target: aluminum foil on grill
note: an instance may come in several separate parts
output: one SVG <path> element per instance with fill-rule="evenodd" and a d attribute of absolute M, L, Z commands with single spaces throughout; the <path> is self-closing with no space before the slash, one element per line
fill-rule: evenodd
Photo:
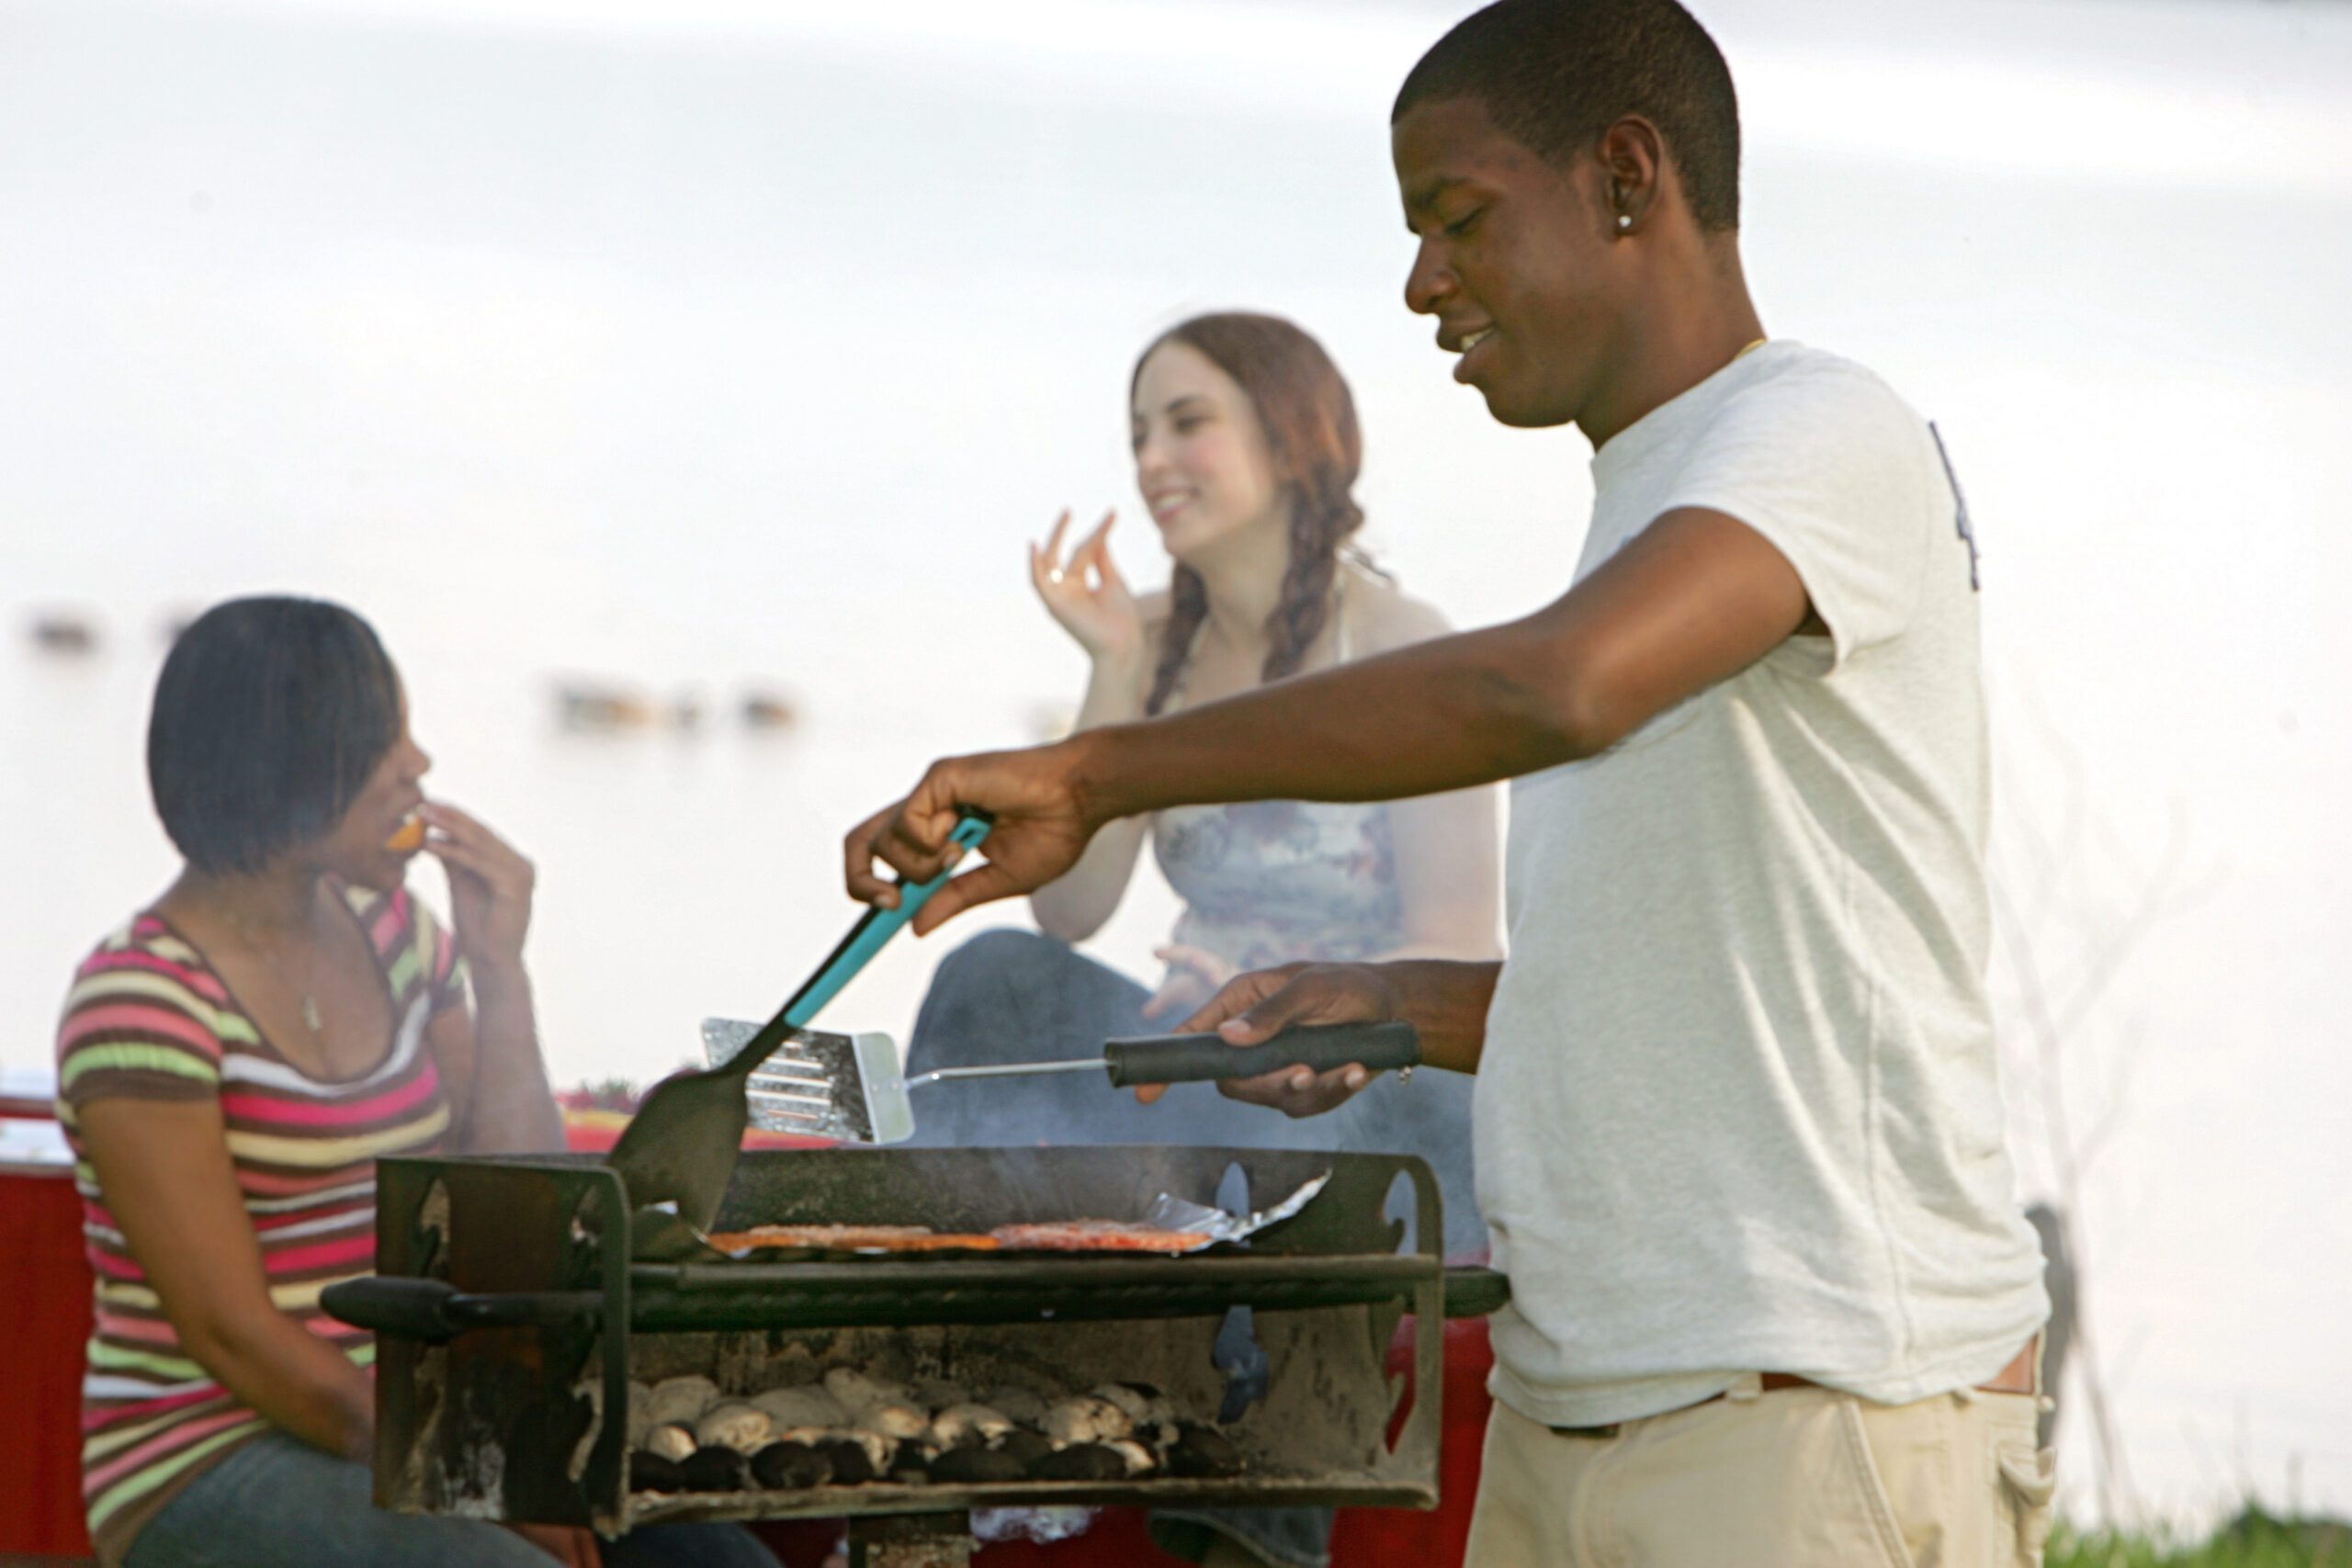
<path fill-rule="evenodd" d="M 1171 1231 L 1205 1235 L 1204 1246 L 1221 1242 L 1240 1242 L 1258 1232 L 1298 1214 L 1331 1179 L 1329 1171 L 1312 1179 L 1275 1205 L 1247 1214 L 1238 1214 L 1218 1207 L 1197 1204 L 1165 1193 L 1159 1194 L 1143 1218 L 1145 1224 Z"/>

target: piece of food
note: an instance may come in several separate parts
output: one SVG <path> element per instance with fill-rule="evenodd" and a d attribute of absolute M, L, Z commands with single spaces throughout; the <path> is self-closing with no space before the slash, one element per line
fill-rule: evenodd
<path fill-rule="evenodd" d="M 697 1447 L 723 1446 L 746 1454 L 755 1453 L 771 1440 L 773 1423 L 769 1414 L 751 1404 L 739 1401 L 723 1401 L 708 1409 L 695 1424 L 694 1430 Z"/>
<path fill-rule="evenodd" d="M 745 1457 L 731 1448 L 711 1447 L 697 1450 L 694 1454 L 679 1461 L 678 1471 L 689 1492 L 720 1492 L 746 1489 L 750 1483 L 750 1473 Z"/>
<path fill-rule="evenodd" d="M 927 1477 L 934 1483 L 982 1483 L 1017 1482 L 1025 1478 L 1028 1472 L 1024 1460 L 1004 1450 L 967 1447 L 947 1450 L 931 1462 Z"/>
<path fill-rule="evenodd" d="M 385 842 L 385 849 L 399 853 L 410 853 L 423 848 L 426 838 L 426 826 L 421 816 L 412 814 L 404 818 Z"/>
<path fill-rule="evenodd" d="M 1035 1391 L 1015 1385 L 1004 1385 L 989 1391 L 979 1402 L 998 1410 L 1017 1424 L 1032 1427 L 1041 1427 L 1047 1406 L 1047 1401 Z"/>
<path fill-rule="evenodd" d="M 850 1367 L 835 1367 L 826 1372 L 823 1379 L 824 1390 L 852 1420 L 866 1407 L 900 1393 L 896 1385 L 886 1385 Z"/>
<path fill-rule="evenodd" d="M 1138 1427 L 1175 1419 L 1173 1406 L 1157 1386 L 1146 1382 L 1114 1382 L 1100 1384 L 1089 1391 L 1091 1396 L 1115 1405 L 1125 1413 L 1135 1426 Z"/>
<path fill-rule="evenodd" d="M 1223 1478 L 1239 1473 L 1244 1466 L 1239 1448 L 1221 1433 L 1199 1423 L 1180 1423 L 1178 1438 L 1166 1452 L 1165 1462 L 1169 1474 L 1182 1478 Z"/>
<path fill-rule="evenodd" d="M 749 1404 L 768 1415 L 772 1427 L 778 1432 L 794 1427 L 836 1427 L 849 1425 L 849 1414 L 823 1387 L 814 1384 L 773 1390 L 752 1396 Z"/>
<path fill-rule="evenodd" d="M 989 1406 L 967 1402 L 950 1405 L 934 1416 L 930 1424 L 930 1439 L 941 1450 L 977 1445 L 990 1446 L 1012 1431 L 1013 1424 L 1005 1415 Z"/>
<path fill-rule="evenodd" d="M 629 1455 L 629 1484 L 632 1491 L 671 1493 L 687 1490 L 687 1484 L 677 1461 L 652 1451 L 639 1450 Z"/>
<path fill-rule="evenodd" d="M 903 1401 L 885 1399 L 867 1405 L 857 1412 L 852 1423 L 854 1429 L 873 1432 L 895 1440 L 918 1439 L 929 1436 L 931 1423 L 921 1408 Z"/>
<path fill-rule="evenodd" d="M 690 1426 L 720 1398 L 716 1384 L 707 1377 L 685 1376 L 664 1380 L 653 1386 L 647 1399 L 646 1416 L 650 1425 L 679 1424 Z"/>
<path fill-rule="evenodd" d="M 660 1424 L 651 1428 L 645 1445 L 645 1450 L 670 1461 L 682 1462 L 697 1450 L 698 1447 L 692 1430 L 682 1424 Z"/>
<path fill-rule="evenodd" d="M 1113 1439 L 1104 1445 L 1120 1457 L 1126 1466 L 1126 1474 L 1132 1476 L 1147 1472 L 1158 1468 L 1158 1460 L 1151 1450 L 1143 1444 L 1132 1438 Z"/>
<path fill-rule="evenodd" d="M 1101 1482 L 1125 1479 L 1129 1473 L 1126 1459 L 1108 1445 L 1087 1443 L 1064 1448 L 1048 1454 L 1031 1467 L 1030 1474 L 1037 1480 Z"/>
<path fill-rule="evenodd" d="M 1058 1403 L 1046 1411 L 1042 1428 L 1045 1435 L 1056 1449 L 1100 1442 L 1129 1436 L 1134 1427 L 1126 1414 L 1110 1402 L 1090 1395 L 1082 1395 Z"/>
<path fill-rule="evenodd" d="M 801 1490 L 829 1483 L 833 1478 L 833 1467 L 825 1454 L 813 1445 L 797 1441 L 772 1441 L 751 1457 L 751 1473 L 762 1487 L 773 1490 Z"/>
<path fill-rule="evenodd" d="M 1022 1250 L 1177 1254 L 1190 1252 L 1210 1245 L 1215 1238 L 1204 1233 L 1174 1231 L 1138 1223 L 1104 1220 L 1078 1220 L 1035 1224 L 1015 1224 L 997 1227 L 989 1233 L 1001 1248 Z"/>
<path fill-rule="evenodd" d="M 881 1253 L 958 1249 L 994 1250 L 999 1242 L 987 1235 L 935 1232 L 921 1225 L 762 1225 L 741 1231 L 713 1233 L 707 1237 L 712 1247 L 732 1254 L 761 1247 L 793 1247 Z"/>
<path fill-rule="evenodd" d="M 1100 1384 L 1091 1391 L 1091 1395 L 1117 1406 L 1129 1419 L 1133 1435 L 1156 1448 L 1165 1448 L 1177 1438 L 1176 1413 L 1173 1404 L 1156 1385 L 1138 1382 L 1114 1382 Z"/>
<path fill-rule="evenodd" d="M 972 1402 L 972 1395 L 964 1385 L 944 1380 L 930 1380 L 914 1385 L 908 1396 L 911 1402 L 936 1414 L 954 1406 Z"/>

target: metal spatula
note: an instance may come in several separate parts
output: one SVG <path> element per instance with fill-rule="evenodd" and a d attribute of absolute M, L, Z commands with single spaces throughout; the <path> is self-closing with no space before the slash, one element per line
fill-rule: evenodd
<path fill-rule="evenodd" d="M 780 1047 L 811 1051 L 810 1061 L 830 1065 L 836 1035 L 806 1035 L 804 1027 L 952 874 L 952 867 L 926 884 L 902 886 L 898 908 L 870 908 L 816 972 L 767 1023 L 749 1029 L 739 1048 L 707 1070 L 677 1074 L 653 1086 L 605 1162 L 621 1172 L 635 1208 L 674 1201 L 677 1215 L 701 1231 L 709 1229 L 729 1181 L 747 1122 L 746 1082 Z M 951 842 L 969 851 L 984 840 L 990 824 L 985 814 L 967 811 L 951 833 Z"/>
<path fill-rule="evenodd" d="M 938 1081 L 1087 1071 L 1105 1072 L 1108 1087 L 1245 1078 L 1304 1064 L 1318 1072 L 1357 1063 L 1374 1072 L 1393 1068 L 1408 1071 L 1420 1061 L 1417 1032 L 1409 1023 L 1396 1021 L 1300 1027 L 1283 1032 L 1254 1047 L 1235 1047 L 1212 1032 L 1108 1040 L 1100 1057 L 938 1069 L 904 1078 L 894 1044 L 885 1034 L 846 1036 L 803 1033 L 752 1073 L 751 1097 L 760 1125 L 773 1130 L 883 1145 L 905 1140 L 915 1131 L 910 1090 Z M 758 1025 L 713 1018 L 703 1024 L 706 1049 L 712 1060 L 731 1062 L 758 1037 Z"/>

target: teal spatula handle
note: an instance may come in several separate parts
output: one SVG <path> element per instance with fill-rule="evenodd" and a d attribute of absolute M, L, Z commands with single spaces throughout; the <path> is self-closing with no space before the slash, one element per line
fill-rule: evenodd
<path fill-rule="evenodd" d="M 786 1032 L 805 1027 L 865 965 L 879 950 L 953 874 L 954 866 L 927 882 L 910 886 L 901 883 L 899 907 L 893 910 L 872 906 L 814 975 L 786 1004 L 777 1018 Z M 978 847 L 988 835 L 993 819 L 984 812 L 967 807 L 950 834 L 950 843 L 968 850 Z"/>

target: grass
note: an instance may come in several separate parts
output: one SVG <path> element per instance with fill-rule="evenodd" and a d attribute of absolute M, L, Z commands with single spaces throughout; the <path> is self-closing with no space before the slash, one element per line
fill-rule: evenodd
<path fill-rule="evenodd" d="M 2045 1568 L 2352 1568 L 2352 1525 L 2327 1519 L 2282 1519 L 2251 1505 L 2203 1542 L 2179 1542 L 2165 1529 L 2149 1533 L 2099 1531 L 2081 1534 L 2062 1522 L 2053 1532 L 2045 1552 Z"/>

